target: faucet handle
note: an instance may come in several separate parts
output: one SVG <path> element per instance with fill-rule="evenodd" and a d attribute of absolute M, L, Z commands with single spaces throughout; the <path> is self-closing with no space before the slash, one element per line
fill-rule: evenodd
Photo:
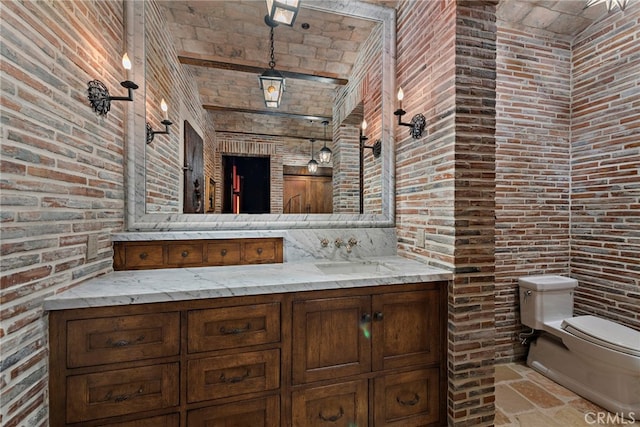
<path fill-rule="evenodd" d="M 329 240 L 326 238 L 322 238 L 320 242 L 321 242 L 321 246 L 324 248 L 328 247 L 329 243 Z"/>
<path fill-rule="evenodd" d="M 342 238 L 338 237 L 339 238 L 336 238 L 334 243 L 337 248 L 339 248 L 344 245 L 344 242 Z"/>
<path fill-rule="evenodd" d="M 358 240 L 354 237 L 352 237 L 348 240 L 348 244 L 351 246 L 356 246 L 358 244 Z"/>

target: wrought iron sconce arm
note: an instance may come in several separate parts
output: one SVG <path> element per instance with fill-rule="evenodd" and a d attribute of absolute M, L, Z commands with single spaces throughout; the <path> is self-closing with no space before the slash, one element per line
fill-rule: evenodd
<path fill-rule="evenodd" d="M 111 101 L 133 101 L 133 90 L 138 89 L 138 85 L 131 81 L 127 80 L 120 83 L 122 87 L 126 88 L 128 91 L 128 96 L 111 96 L 105 84 L 99 80 L 93 80 L 88 83 L 88 99 L 93 110 L 99 115 L 106 115 L 110 110 Z"/>
<path fill-rule="evenodd" d="M 146 143 L 149 144 L 154 140 L 154 136 L 157 134 L 164 134 L 168 135 L 170 133 L 169 130 L 169 126 L 173 124 L 172 122 L 167 119 L 166 119 L 161 122 L 165 127 L 165 131 L 159 131 L 153 130 L 151 125 L 148 121 L 146 124 Z"/>
<path fill-rule="evenodd" d="M 363 135 L 360 135 L 360 146 L 362 153 L 366 149 L 371 149 L 373 153 L 374 158 L 379 158 L 381 154 L 381 140 L 379 139 L 375 141 L 373 145 L 365 145 L 365 144 L 368 139 L 369 138 Z"/>
<path fill-rule="evenodd" d="M 411 128 L 410 133 L 413 138 L 417 139 L 421 137 L 424 130 L 426 124 L 426 120 L 423 114 L 419 113 L 414 115 L 410 123 L 402 122 L 402 118 L 407 112 L 400 108 L 393 113 L 398 117 L 398 125 L 410 127 Z"/>

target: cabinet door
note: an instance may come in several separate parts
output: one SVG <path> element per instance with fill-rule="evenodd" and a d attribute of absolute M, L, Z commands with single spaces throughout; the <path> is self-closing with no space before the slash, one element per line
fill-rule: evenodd
<path fill-rule="evenodd" d="M 374 399 L 373 406 L 375 427 L 412 427 L 425 426 L 438 421 L 440 417 L 439 410 L 440 405 L 439 386 L 439 368 L 429 368 L 385 376 L 375 379 L 374 386 Z"/>
<path fill-rule="evenodd" d="M 292 392 L 292 419 L 293 427 L 366 427 L 368 423 L 368 385 L 367 380 L 359 380 L 325 386 L 300 390 Z"/>
<path fill-rule="evenodd" d="M 270 396 L 265 398 L 209 407 L 188 412 L 187 425 L 191 427 L 280 427 L 280 419 L 279 396 Z"/>
<path fill-rule="evenodd" d="M 391 293 L 373 296 L 372 305 L 373 370 L 383 370 L 401 367 L 438 363 L 441 356 L 440 337 L 443 332 L 440 323 L 439 298 L 438 289 L 412 292 Z"/>
<path fill-rule="evenodd" d="M 371 367 L 371 350 L 369 336 L 370 321 L 363 323 L 363 317 L 370 316 L 370 297 L 363 296 L 359 297 L 351 297 L 307 300 L 293 302 L 293 338 L 292 371 L 294 384 L 298 384 L 359 374 L 369 372 Z"/>

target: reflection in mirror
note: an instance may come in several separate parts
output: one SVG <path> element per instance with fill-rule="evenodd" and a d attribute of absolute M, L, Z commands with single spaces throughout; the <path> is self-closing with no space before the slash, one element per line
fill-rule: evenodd
<path fill-rule="evenodd" d="M 395 10 L 360 2 L 305 2 L 293 27 L 279 26 L 274 29 L 274 67 L 286 77 L 286 89 L 279 109 L 265 107 L 257 77 L 269 66 L 270 27 L 264 21 L 265 6 L 262 1 L 172 1 L 146 1 L 143 15 L 146 104 L 144 113 L 153 126 L 166 118 L 158 107 L 160 98 L 175 107 L 170 110 L 168 119 L 179 125 L 171 135 L 156 139 L 141 153 L 136 148 L 128 160 L 144 166 L 132 176 L 135 187 L 135 215 L 129 215 L 130 228 L 191 228 L 185 222 L 197 222 L 200 226 L 229 229 L 242 222 L 260 222 L 260 228 L 280 227 L 285 219 L 306 224 L 284 226 L 326 226 L 337 220 L 362 226 L 391 225 L 393 220 L 393 171 L 392 105 L 395 35 Z M 234 204 L 257 195 L 245 175 L 225 173 L 224 162 L 231 157 L 262 158 L 268 160 L 268 207 L 254 210 L 255 214 L 245 217 L 249 210 L 233 209 Z M 367 149 L 363 160 L 362 203 L 360 199 L 359 127 L 364 117 L 369 124 L 368 137 L 383 140 L 382 156 L 376 158 Z M 320 164 L 317 174 L 307 172 L 310 139 L 317 141 L 314 157 L 318 161 L 318 151 L 326 145 L 332 152 L 331 161 Z M 195 156 L 203 164 L 203 176 L 197 176 L 200 210 L 194 212 L 184 208 L 194 199 L 194 189 L 186 185 L 197 181 L 191 174 Z M 185 145 L 189 133 L 184 129 L 187 121 L 203 142 L 203 150 L 195 152 Z M 203 212 L 202 218 L 193 219 L 181 214 Z M 239 218 L 228 218 L 239 211 Z"/>

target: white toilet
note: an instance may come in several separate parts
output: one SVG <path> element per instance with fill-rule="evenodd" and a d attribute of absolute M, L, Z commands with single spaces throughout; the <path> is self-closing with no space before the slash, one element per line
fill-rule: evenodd
<path fill-rule="evenodd" d="M 524 325 L 543 332 L 531 345 L 527 360 L 527 365 L 558 383 L 611 412 L 630 419 L 640 419 L 640 332 L 605 319 L 593 316 L 572 317 L 573 307 L 573 291 L 577 286 L 577 281 L 568 277 L 553 275 L 526 276 L 519 279 L 521 320 Z"/>

